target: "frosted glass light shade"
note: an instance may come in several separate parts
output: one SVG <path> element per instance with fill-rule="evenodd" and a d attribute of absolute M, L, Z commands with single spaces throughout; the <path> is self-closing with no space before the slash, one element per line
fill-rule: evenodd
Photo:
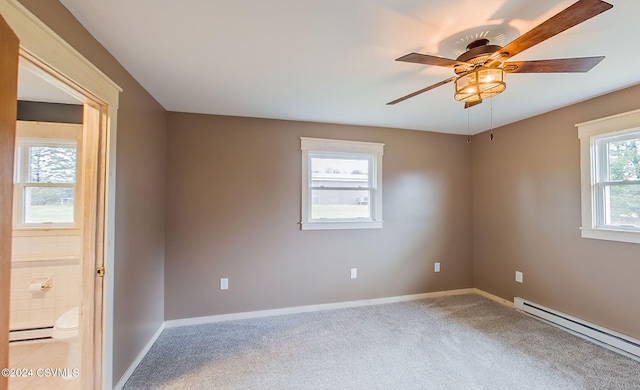
<path fill-rule="evenodd" d="M 505 72 L 499 68 L 485 68 L 481 67 L 473 70 L 469 73 L 459 77 L 455 81 L 455 100 L 472 103 L 497 95 L 506 89 L 506 83 L 504 82 Z"/>

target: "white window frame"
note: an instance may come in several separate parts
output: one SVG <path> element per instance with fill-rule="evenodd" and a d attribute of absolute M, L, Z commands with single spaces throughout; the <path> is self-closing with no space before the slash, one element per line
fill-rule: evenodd
<path fill-rule="evenodd" d="M 614 140 L 618 137 L 622 138 L 627 137 L 635 133 L 640 137 L 640 109 L 629 112 L 578 124 L 578 137 L 580 141 L 581 179 L 581 194 L 582 216 L 581 236 L 585 238 L 634 243 L 640 243 L 640 229 L 605 225 L 603 221 L 604 215 L 603 187 L 610 183 L 603 181 L 602 167 L 599 167 L 599 161 L 603 161 L 602 151 L 598 156 L 599 150 L 598 145 L 605 140 Z"/>
<path fill-rule="evenodd" d="M 78 231 L 82 208 L 82 194 L 77 190 L 81 188 L 80 164 L 81 160 L 81 144 L 82 124 L 49 123 L 44 122 L 17 121 L 16 132 L 15 168 L 14 177 L 13 220 L 13 231 L 54 230 L 61 230 Z M 74 223 L 27 223 L 23 221 L 25 191 L 26 187 L 66 187 L 74 189 Z M 76 180 L 72 183 L 28 183 L 29 160 L 28 149 L 32 146 L 54 147 L 67 146 L 72 146 L 76 148 Z"/>
<path fill-rule="evenodd" d="M 382 161 L 384 144 L 377 143 L 313 138 L 301 137 L 302 165 L 301 206 L 301 230 L 355 229 L 381 229 L 383 224 L 382 215 Z M 337 219 L 311 219 L 312 192 L 311 171 L 310 161 L 313 156 L 320 156 L 365 159 L 370 161 L 369 170 L 370 180 L 367 188 L 340 188 L 344 190 L 356 189 L 369 190 L 371 195 L 369 199 L 371 218 Z"/>

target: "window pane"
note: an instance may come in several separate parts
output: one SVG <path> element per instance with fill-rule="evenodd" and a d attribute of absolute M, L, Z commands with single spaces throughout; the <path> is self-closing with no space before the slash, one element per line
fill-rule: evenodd
<path fill-rule="evenodd" d="M 605 222 L 607 225 L 635 227 L 640 228 L 640 184 L 626 185 L 609 186 L 606 190 L 605 200 L 606 204 Z"/>
<path fill-rule="evenodd" d="M 609 170 L 609 181 L 640 180 L 640 138 L 625 140 L 607 143 L 607 150 Z"/>
<path fill-rule="evenodd" d="M 370 191 L 366 190 L 312 190 L 312 196 L 311 219 L 344 219 L 367 218 L 371 218 L 369 203 L 370 195 Z"/>
<path fill-rule="evenodd" d="M 31 183 L 74 183 L 76 180 L 76 147 L 72 146 L 29 146 L 28 151 L 29 167 L 28 181 Z"/>
<path fill-rule="evenodd" d="M 349 159 L 318 157 L 311 157 L 311 178 L 313 187 L 361 187 L 365 188 L 369 187 L 369 163 L 370 159 Z"/>
<path fill-rule="evenodd" d="M 66 187 L 25 187 L 24 200 L 24 223 L 74 223 L 74 189 Z"/>

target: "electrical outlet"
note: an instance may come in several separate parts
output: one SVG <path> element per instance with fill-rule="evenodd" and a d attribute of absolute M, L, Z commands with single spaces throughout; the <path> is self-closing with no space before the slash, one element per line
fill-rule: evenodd
<path fill-rule="evenodd" d="M 519 271 L 515 271 L 515 281 L 521 283 L 523 283 L 523 273 Z"/>
<path fill-rule="evenodd" d="M 440 272 L 440 262 L 435 262 L 434 267 L 434 272 Z"/>
<path fill-rule="evenodd" d="M 352 268 L 351 271 L 351 279 L 356 279 L 357 277 L 357 268 Z"/>
<path fill-rule="evenodd" d="M 220 290 L 228 290 L 229 286 L 228 285 L 228 278 L 221 278 L 220 281 Z"/>

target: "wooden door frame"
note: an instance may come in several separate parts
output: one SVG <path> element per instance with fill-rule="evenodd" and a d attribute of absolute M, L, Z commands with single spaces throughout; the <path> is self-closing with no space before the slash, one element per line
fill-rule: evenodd
<path fill-rule="evenodd" d="M 83 139 L 85 183 L 85 192 L 83 232 L 82 300 L 84 304 L 80 327 L 81 341 L 83 346 L 81 382 L 81 388 L 112 389 L 113 324 L 113 301 L 114 281 L 113 277 L 114 251 L 115 181 L 116 124 L 119 94 L 122 89 L 16 0 L 0 0 L 0 13 L 20 40 L 20 57 L 40 71 L 54 85 L 82 101 L 85 105 L 83 129 Z M 106 272 L 104 278 L 96 277 L 96 268 L 104 265 Z M 0 345 L 0 353 L 6 353 L 9 345 Z"/>
<path fill-rule="evenodd" d="M 0 178 L 9 178 L 0 182 L 0 287 L 0 306 L 8 309 L 0 313 L 0 345 L 8 346 L 10 325 L 9 318 L 11 257 L 11 248 L 12 220 L 11 216 L 12 204 L 13 171 L 14 161 L 13 156 L 15 147 L 16 117 L 17 108 L 15 103 L 17 94 L 18 60 L 19 43 L 17 38 L 6 22 L 2 19 L 0 29 L 1 50 L 0 55 L 0 87 L 2 91 L 0 103 Z M 9 361 L 8 351 L 3 351 L 0 355 L 0 369 L 9 368 Z M 0 389 L 6 389 L 8 385 L 8 378 L 0 374 Z"/>

